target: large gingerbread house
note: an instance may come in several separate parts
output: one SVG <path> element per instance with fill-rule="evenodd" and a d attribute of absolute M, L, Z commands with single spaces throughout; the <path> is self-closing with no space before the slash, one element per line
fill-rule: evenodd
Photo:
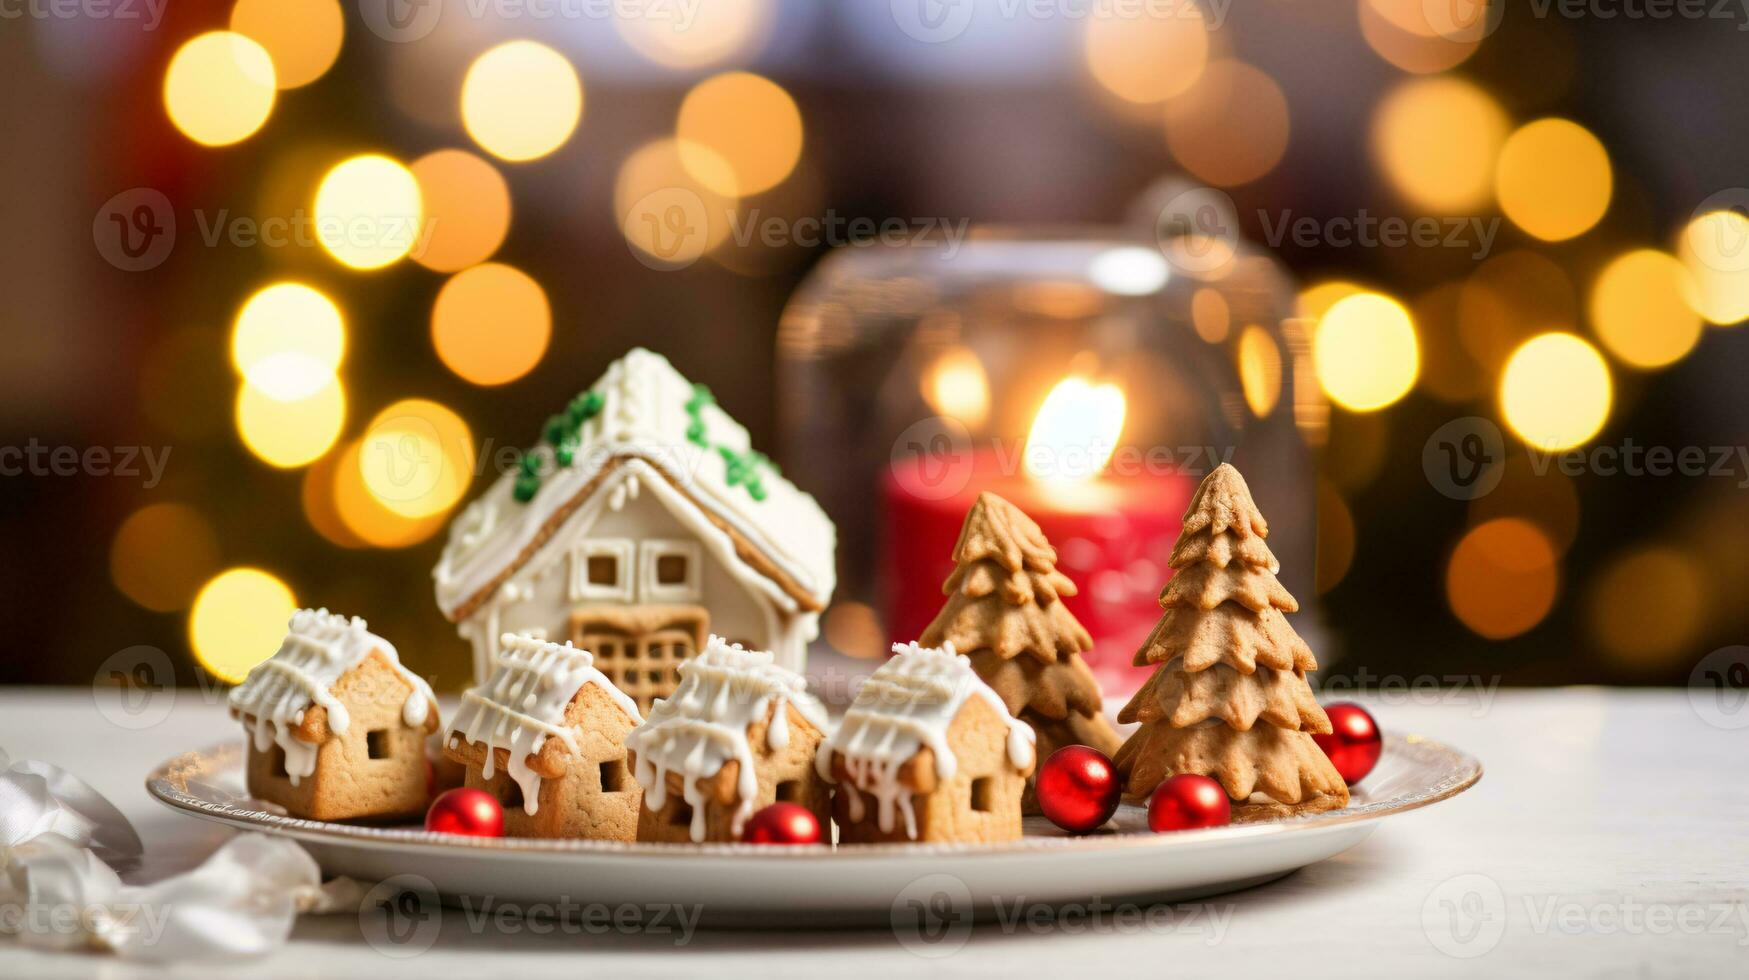
<path fill-rule="evenodd" d="M 428 799 L 424 740 L 440 724 L 435 699 L 425 681 L 402 666 L 393 644 L 368 630 L 365 620 L 305 608 L 294 613 L 280 648 L 228 694 L 231 713 L 243 723 L 251 735 L 246 769 L 248 791 L 257 798 L 282 806 L 290 815 L 315 820 L 414 818 L 424 813 Z"/>
<path fill-rule="evenodd" d="M 999 695 L 979 678 L 968 658 L 957 654 L 951 643 L 932 649 L 912 643 L 894 645 L 892 656 L 862 686 L 835 733 L 819 751 L 818 770 L 838 784 L 833 806 L 841 843 L 916 841 L 994 842 L 1019 838 L 1022 832 L 1021 796 L 1036 759 L 1034 730 L 1010 715 Z"/>
<path fill-rule="evenodd" d="M 829 816 L 830 787 L 816 772 L 815 757 L 829 727 L 824 707 L 805 690 L 805 678 L 776 664 L 771 652 L 750 651 L 712 636 L 704 653 L 679 665 L 682 681 L 672 696 L 657 703 L 643 724 L 626 739 L 635 774 L 644 791 L 637 836 L 640 841 L 687 842 L 738 840 L 747 817 L 773 802 L 791 802 L 810 809 L 824 827 Z"/>
<path fill-rule="evenodd" d="M 689 383 L 659 354 L 634 348 L 546 425 L 542 442 L 458 517 L 435 573 L 437 603 L 474 647 L 476 680 L 484 680 L 499 651 L 499 636 L 515 631 L 570 642 L 595 654 L 595 666 L 644 708 L 675 690 L 678 665 L 701 650 L 711 632 L 775 654 L 777 664 L 799 670 L 835 583 L 835 529 L 814 500 L 783 478 L 771 462 L 751 448 L 748 432 L 718 407 L 706 388 Z"/>
<path fill-rule="evenodd" d="M 465 692 L 446 734 L 445 755 L 465 768 L 465 785 L 492 793 L 504 807 L 506 836 L 635 840 L 641 792 L 630 772 L 624 739 L 642 719 L 635 704 L 594 667 L 591 653 L 571 646 L 508 633 L 500 639 L 497 666 L 488 681 Z"/>

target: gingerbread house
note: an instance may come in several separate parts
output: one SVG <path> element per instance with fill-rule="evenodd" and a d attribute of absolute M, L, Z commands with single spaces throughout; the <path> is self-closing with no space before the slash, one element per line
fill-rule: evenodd
<path fill-rule="evenodd" d="M 403 666 L 393 645 L 368 630 L 365 620 L 309 609 L 295 612 L 278 652 L 260 664 L 229 695 L 230 712 L 243 723 L 251 735 L 247 764 L 247 787 L 253 796 L 280 806 L 293 816 L 316 820 L 416 818 L 424 813 L 428 800 L 424 740 L 439 724 L 437 704 L 426 682 Z"/>
<path fill-rule="evenodd" d="M 499 652 L 499 637 L 511 631 L 567 640 L 595 654 L 595 666 L 646 710 L 678 684 L 677 666 L 700 651 L 711 632 L 775 654 L 777 664 L 799 671 L 835 582 L 835 529 L 814 500 L 783 478 L 774 464 L 752 449 L 748 432 L 718 407 L 707 388 L 689 383 L 661 355 L 634 348 L 546 424 L 542 442 L 457 518 L 435 574 L 438 605 L 474 648 L 476 680 L 483 680 Z"/>
<path fill-rule="evenodd" d="M 956 653 L 951 643 L 932 649 L 912 643 L 894 645 L 892 656 L 863 684 L 835 733 L 819 751 L 818 770 L 838 785 L 833 804 L 841 843 L 912 841 L 996 842 L 1021 837 L 1021 797 L 1036 758 L 1034 730 L 1009 714 L 1000 696 L 978 677 L 969 659 Z"/>
<path fill-rule="evenodd" d="M 680 683 L 672 696 L 656 703 L 646 720 L 627 739 L 636 777 L 644 792 L 637 834 L 639 841 L 690 842 L 739 840 L 744 821 L 760 808 L 775 802 L 791 802 L 810 809 L 825 827 L 829 814 L 830 787 L 816 772 L 815 757 L 828 729 L 823 705 L 806 692 L 804 677 L 777 664 L 772 652 L 750 651 L 712 635 L 703 653 L 679 665 Z"/>
<path fill-rule="evenodd" d="M 491 792 L 503 806 L 507 837 L 576 838 L 629 841 L 635 839 L 641 791 L 630 773 L 624 739 L 642 719 L 635 704 L 594 667 L 591 653 L 571 646 L 508 633 L 500 638 L 497 666 L 488 681 L 465 692 L 445 736 L 444 755 L 465 767 L 465 786 Z"/>

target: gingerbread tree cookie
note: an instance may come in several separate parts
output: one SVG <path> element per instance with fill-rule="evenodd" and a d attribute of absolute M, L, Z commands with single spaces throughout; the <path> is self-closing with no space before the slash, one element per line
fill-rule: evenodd
<path fill-rule="evenodd" d="M 1192 500 L 1169 563 L 1175 572 L 1159 599 L 1165 613 L 1134 659 L 1137 666 L 1160 665 L 1118 716 L 1120 721 L 1142 723 L 1114 757 L 1130 801 L 1144 800 L 1167 776 L 1193 772 L 1217 779 L 1234 802 L 1235 818 L 1309 813 L 1340 808 L 1348 803 L 1347 785 L 1309 734 L 1330 732 L 1329 720 L 1314 698 L 1305 674 L 1317 666 L 1311 651 L 1282 614 L 1297 611 L 1299 605 L 1275 577 L 1280 565 L 1264 542 L 1269 530 L 1238 470 L 1223 464 L 1204 480 Z"/>
<path fill-rule="evenodd" d="M 950 643 L 968 656 L 978 676 L 999 694 L 1010 713 L 1034 728 L 1040 760 L 1067 744 L 1086 744 L 1110 755 L 1121 740 L 1104 714 L 1099 685 L 1080 655 L 1092 647 L 1091 637 L 1060 599 L 1077 594 L 1075 584 L 1055 568 L 1057 554 L 1036 523 L 1012 504 L 991 492 L 982 493 L 968 514 L 953 554 L 956 568 L 942 587 L 948 601 L 919 639 L 919 644 L 935 648 Z"/>

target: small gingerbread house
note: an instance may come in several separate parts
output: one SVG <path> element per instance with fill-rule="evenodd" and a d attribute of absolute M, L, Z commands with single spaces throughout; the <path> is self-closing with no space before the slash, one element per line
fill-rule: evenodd
<path fill-rule="evenodd" d="M 246 782 L 251 795 L 283 807 L 290 815 L 316 820 L 415 818 L 425 813 L 428 797 L 424 741 L 439 724 L 437 704 L 426 682 L 402 666 L 392 644 L 369 631 L 365 620 L 309 609 L 295 612 L 278 652 L 260 664 L 228 695 L 231 712 L 251 733 Z"/>
<path fill-rule="evenodd" d="M 750 651 L 712 635 L 703 653 L 679 665 L 680 683 L 672 696 L 656 703 L 646 720 L 627 739 L 635 774 L 644 791 L 637 836 L 639 841 L 690 842 L 739 840 L 744 821 L 758 809 L 779 801 L 799 804 L 813 812 L 824 827 L 829 816 L 830 787 L 815 771 L 815 755 L 828 730 L 824 707 L 806 691 L 805 677 L 777 665 L 771 652 Z"/>
<path fill-rule="evenodd" d="M 522 635 L 508 634 L 500 638 L 497 667 L 487 682 L 466 691 L 443 740 L 445 757 L 465 767 L 464 786 L 490 792 L 503 806 L 507 837 L 576 838 L 629 841 L 634 839 L 640 792 L 627 768 L 625 736 L 642 720 L 635 704 L 594 667 L 590 652 Z"/>
<path fill-rule="evenodd" d="M 1021 796 L 1036 759 L 1034 730 L 1009 714 L 1000 697 L 978 677 L 969 659 L 956 653 L 951 643 L 932 649 L 912 643 L 893 645 L 894 655 L 864 683 L 835 733 L 821 749 L 817 766 L 839 786 L 833 804 L 841 843 L 916 841 L 994 842 L 1019 838 L 1022 832 Z"/>
<path fill-rule="evenodd" d="M 777 664 L 799 671 L 835 582 L 835 529 L 814 500 L 784 479 L 770 460 L 752 449 L 748 432 L 717 406 L 708 390 L 685 380 L 661 355 L 635 348 L 547 423 L 542 442 L 457 518 L 435 575 L 438 605 L 474 648 L 476 680 L 483 680 L 498 653 L 498 638 L 506 632 L 524 632 L 570 642 L 595 654 L 595 665 L 644 709 L 676 689 L 678 665 L 698 652 L 712 632 L 753 648 L 775 651 Z"/>

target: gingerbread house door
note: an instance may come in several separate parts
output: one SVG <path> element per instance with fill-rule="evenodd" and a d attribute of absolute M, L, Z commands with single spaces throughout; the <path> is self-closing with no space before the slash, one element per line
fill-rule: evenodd
<path fill-rule="evenodd" d="M 678 685 L 678 665 L 704 647 L 709 631 L 709 612 L 701 605 L 637 605 L 621 608 L 578 609 L 571 615 L 570 638 L 574 645 L 593 652 L 595 666 L 621 690 L 636 701 L 641 711 L 647 712 L 655 699 L 670 696 Z"/>

